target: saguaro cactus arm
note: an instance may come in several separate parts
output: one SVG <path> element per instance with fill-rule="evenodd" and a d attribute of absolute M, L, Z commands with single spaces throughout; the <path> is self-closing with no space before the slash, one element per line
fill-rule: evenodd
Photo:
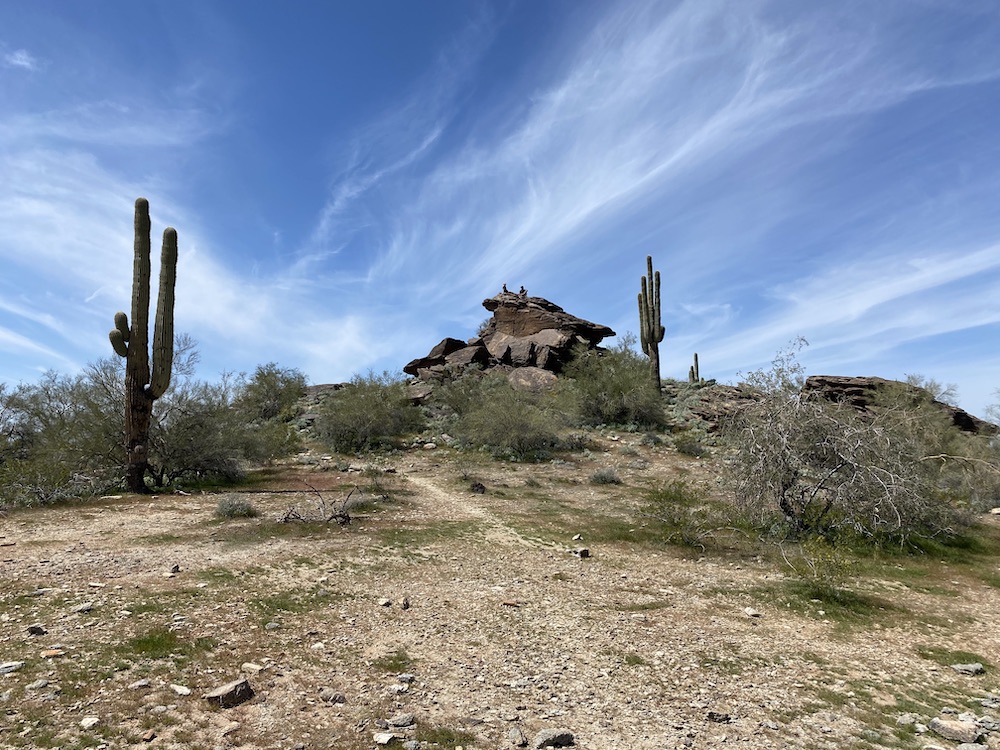
<path fill-rule="evenodd" d="M 167 228 L 164 232 L 162 245 L 159 290 L 154 328 L 152 359 L 152 373 L 148 390 L 150 396 L 155 399 L 163 395 L 170 383 L 173 354 L 173 318 L 177 255 L 177 232 L 172 228 Z"/>

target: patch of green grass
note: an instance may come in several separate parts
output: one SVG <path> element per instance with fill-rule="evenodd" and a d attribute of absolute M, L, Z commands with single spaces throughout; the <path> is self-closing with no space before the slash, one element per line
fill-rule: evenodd
<path fill-rule="evenodd" d="M 631 666 L 642 666 L 647 664 L 646 659 L 635 653 L 630 652 L 625 654 L 624 659 L 625 664 Z"/>
<path fill-rule="evenodd" d="M 843 625 L 860 625 L 872 623 L 877 619 L 884 624 L 891 624 L 893 614 L 897 617 L 906 613 L 905 609 L 873 594 L 862 592 L 816 580 L 788 580 L 779 585 L 779 597 L 782 604 L 805 615 L 821 619 L 827 619 Z"/>
<path fill-rule="evenodd" d="M 401 648 L 390 654 L 385 655 L 372 660 L 371 665 L 375 668 L 388 673 L 398 673 L 410 671 L 414 668 L 415 661 L 405 650 Z"/>
<path fill-rule="evenodd" d="M 133 637 L 115 648 L 114 652 L 123 657 L 155 660 L 171 658 L 185 659 L 199 653 L 212 650 L 216 645 L 213 639 L 207 637 L 190 640 L 181 637 L 174 631 L 161 627 L 148 630 Z"/>
<path fill-rule="evenodd" d="M 258 613 L 264 622 L 270 621 L 275 617 L 281 614 L 298 614 L 315 611 L 326 607 L 332 603 L 344 599 L 345 595 L 328 591 L 323 588 L 315 591 L 303 590 L 294 590 L 284 591 L 252 599 L 249 603 L 252 609 Z"/>
<path fill-rule="evenodd" d="M 924 644 L 915 647 L 919 656 L 943 666 L 949 666 L 956 664 L 981 663 L 987 669 L 993 668 L 991 662 L 980 654 L 962 650 L 955 650 Z"/>
<path fill-rule="evenodd" d="M 450 750 L 459 746 L 466 748 L 475 746 L 475 736 L 467 731 L 438 726 L 429 726 L 421 724 L 417 727 L 415 739 L 423 745 L 429 747 L 446 748 Z"/>

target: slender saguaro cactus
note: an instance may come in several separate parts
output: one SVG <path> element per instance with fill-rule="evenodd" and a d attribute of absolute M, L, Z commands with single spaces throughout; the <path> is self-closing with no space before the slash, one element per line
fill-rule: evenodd
<path fill-rule="evenodd" d="M 647 257 L 647 275 L 641 278 L 641 291 L 638 296 L 640 328 L 640 340 L 643 352 L 647 355 L 650 361 L 651 374 L 655 387 L 660 389 L 660 365 L 658 345 L 663 339 L 665 330 L 661 323 L 660 284 L 660 272 L 656 271 L 654 275 L 651 255 Z"/>
<path fill-rule="evenodd" d="M 149 431 L 153 401 L 163 395 L 170 383 L 173 354 L 173 318 L 177 255 L 177 232 L 169 227 L 164 230 L 161 257 L 159 288 L 152 346 L 152 368 L 150 367 L 148 326 L 150 294 L 150 222 L 148 200 L 139 197 L 135 204 L 134 266 L 131 328 L 126 313 L 119 311 L 114 316 L 115 328 L 108 334 L 114 351 L 126 359 L 125 400 L 126 483 L 130 491 L 139 493 L 146 492 L 145 476 L 148 466 Z"/>
<path fill-rule="evenodd" d="M 702 382 L 700 375 L 699 362 L 697 353 L 694 353 L 693 365 L 689 368 L 689 382 L 693 384 Z"/>

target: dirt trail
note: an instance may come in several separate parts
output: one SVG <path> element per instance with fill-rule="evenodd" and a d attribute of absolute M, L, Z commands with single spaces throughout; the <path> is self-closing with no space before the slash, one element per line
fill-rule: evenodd
<path fill-rule="evenodd" d="M 510 732 L 568 727 L 582 750 L 695 748 L 920 748 L 925 738 L 896 729 L 898 715 L 926 705 L 925 724 L 944 706 L 980 711 L 972 697 L 1000 689 L 991 664 L 985 677 L 963 677 L 925 655 L 931 650 L 1000 654 L 1000 590 L 972 571 L 947 567 L 935 578 L 864 584 L 890 606 L 862 625 L 844 627 L 826 616 L 824 603 L 800 598 L 790 608 L 784 570 L 750 557 L 698 555 L 647 542 L 572 540 L 579 528 L 626 512 L 644 488 L 665 478 L 702 476 L 703 466 L 634 440 L 623 458 L 621 441 L 568 461 L 529 466 L 486 463 L 474 467 L 486 490 L 475 494 L 445 450 L 404 454 L 398 476 L 399 499 L 358 514 L 352 525 L 278 523 L 289 504 L 315 502 L 315 493 L 242 492 L 262 513 L 254 519 L 215 519 L 218 495 L 112 499 L 80 506 L 16 513 L 0 520 L 0 625 L 0 663 L 24 662 L 0 680 L 0 747 L 147 746 L 142 735 L 155 732 L 150 748 L 370 749 L 383 721 L 403 712 L 415 716 L 416 728 L 397 731 L 433 747 L 506 748 Z M 238 676 L 248 677 L 258 696 L 233 710 L 212 710 L 199 695 Z M 313 466 L 332 496 L 351 484 L 330 466 Z M 586 480 L 597 468 L 615 468 L 624 484 L 597 487 Z M 574 543 L 589 546 L 591 558 L 569 554 Z M 79 723 L 90 715 L 101 721 L 89 731 Z M 48 632 L 29 634 L 36 623 Z"/>

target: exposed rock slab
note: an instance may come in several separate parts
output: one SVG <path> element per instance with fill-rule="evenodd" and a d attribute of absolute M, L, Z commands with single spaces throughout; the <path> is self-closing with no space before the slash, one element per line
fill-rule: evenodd
<path fill-rule="evenodd" d="M 427 355 L 413 360 L 403 368 L 404 372 L 425 381 L 440 379 L 450 372 L 460 371 L 469 367 L 536 368 L 557 373 L 572 357 L 576 347 L 596 348 L 603 339 L 616 335 L 612 329 L 572 315 L 544 298 L 504 292 L 495 297 L 484 300 L 483 306 L 494 314 L 478 336 L 466 342 L 450 337 L 435 345 Z"/>
<path fill-rule="evenodd" d="M 804 393 L 813 393 L 832 401 L 844 402 L 860 410 L 866 410 L 876 404 L 879 394 L 890 388 L 899 389 L 904 392 L 911 391 L 915 397 L 927 398 L 932 395 L 924 389 L 904 382 L 869 376 L 836 376 L 819 375 L 807 377 L 803 389 Z M 970 414 L 961 408 L 932 399 L 933 405 L 949 415 L 954 426 L 966 432 L 988 435 L 997 433 L 1000 427 Z"/>

